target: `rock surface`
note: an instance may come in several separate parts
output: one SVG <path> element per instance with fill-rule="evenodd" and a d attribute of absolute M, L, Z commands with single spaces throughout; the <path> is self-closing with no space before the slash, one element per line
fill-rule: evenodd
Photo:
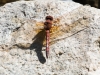
<path fill-rule="evenodd" d="M 72 2 L 66 1 L 47 1 L 43 2 L 42 0 L 40 1 L 23 1 L 19 2 L 9 3 L 1 7 L 0 8 L 0 61 L 0 75 L 99 75 L 100 73 L 100 22 L 100 10 L 98 9 L 87 6 L 84 6 L 80 4 Z M 49 59 L 46 59 L 45 54 L 45 31 L 43 28 L 43 21 L 44 23 L 46 15 L 51 15 L 54 17 L 53 26 L 50 32 L 50 52 Z"/>

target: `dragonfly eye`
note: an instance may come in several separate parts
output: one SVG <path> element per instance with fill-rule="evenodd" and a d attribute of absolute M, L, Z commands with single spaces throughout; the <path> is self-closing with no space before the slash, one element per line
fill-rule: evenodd
<path fill-rule="evenodd" d="M 48 20 L 53 21 L 53 17 L 51 16 L 46 16 L 46 18 L 44 19 Z"/>

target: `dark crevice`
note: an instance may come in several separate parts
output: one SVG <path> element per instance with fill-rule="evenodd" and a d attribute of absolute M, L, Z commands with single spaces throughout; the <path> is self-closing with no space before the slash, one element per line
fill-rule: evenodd
<path fill-rule="evenodd" d="M 60 56 L 64 53 L 61 52 L 59 52 L 59 56 Z"/>
<path fill-rule="evenodd" d="M 18 27 L 14 29 L 13 32 L 17 31 L 21 28 L 19 27 Z"/>
<path fill-rule="evenodd" d="M 16 30 L 17 30 L 21 27 L 17 27 Z"/>
<path fill-rule="evenodd" d="M 99 45 L 98 45 L 100 49 L 100 41 L 98 41 Z"/>
<path fill-rule="evenodd" d="M 25 17 L 26 15 L 25 11 L 22 11 L 22 12 L 24 15 Z"/>

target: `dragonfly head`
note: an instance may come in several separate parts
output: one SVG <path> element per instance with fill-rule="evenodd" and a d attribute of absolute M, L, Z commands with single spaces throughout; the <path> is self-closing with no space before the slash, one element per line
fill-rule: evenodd
<path fill-rule="evenodd" d="M 45 20 L 46 20 L 44 23 L 44 29 L 46 30 L 50 30 L 52 26 L 53 17 L 51 16 L 46 16 Z"/>
<path fill-rule="evenodd" d="M 51 16 L 46 16 L 45 20 L 48 20 L 53 21 L 53 17 Z"/>

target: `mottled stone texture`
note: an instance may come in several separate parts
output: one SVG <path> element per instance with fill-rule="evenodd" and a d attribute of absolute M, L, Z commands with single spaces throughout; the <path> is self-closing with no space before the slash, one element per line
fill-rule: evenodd
<path fill-rule="evenodd" d="M 87 6 L 83 6 L 80 4 L 72 2 L 62 1 L 42 1 L 37 0 L 39 1 L 30 1 L 26 2 L 26 1 L 19 2 L 9 3 L 1 7 L 0 8 L 0 75 L 100 75 L 100 10 L 98 9 Z M 50 31 L 50 54 L 48 59 L 46 59 L 45 50 L 45 31 L 43 28 L 43 21 L 44 23 L 46 15 L 50 15 L 54 17 L 53 26 L 51 30 Z"/>

